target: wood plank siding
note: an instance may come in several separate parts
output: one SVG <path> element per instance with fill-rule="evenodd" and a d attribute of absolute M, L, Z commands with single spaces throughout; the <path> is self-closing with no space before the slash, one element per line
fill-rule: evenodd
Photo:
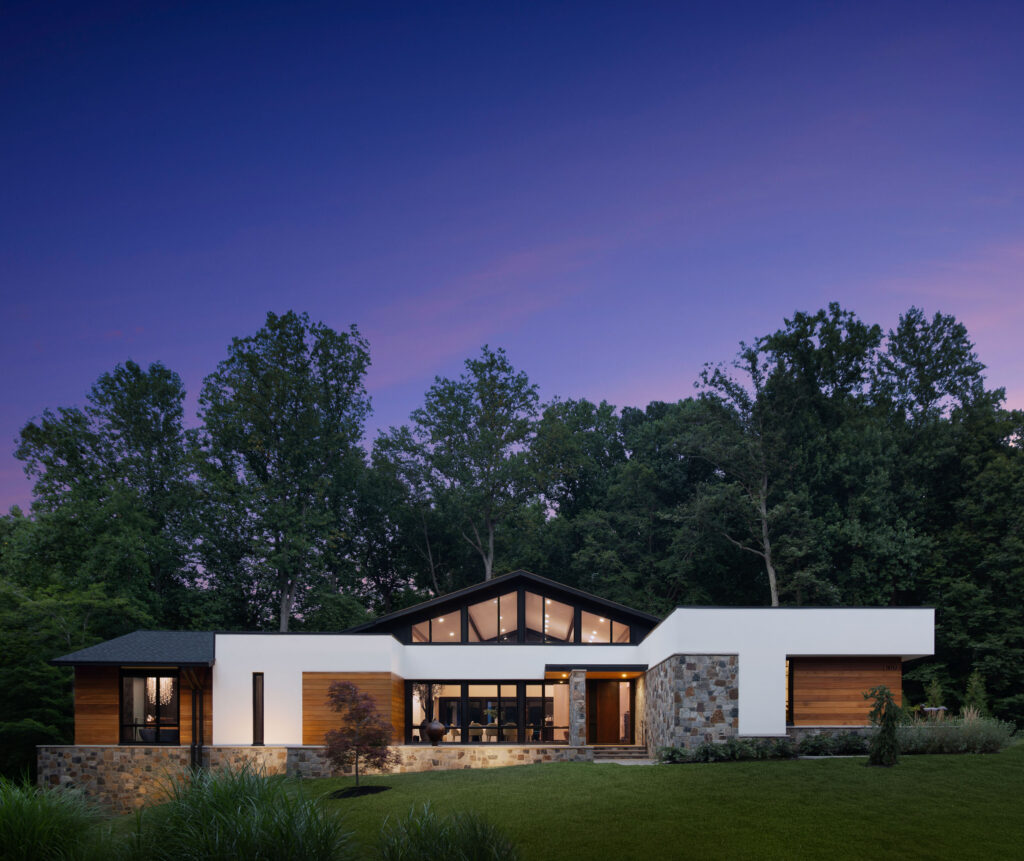
<path fill-rule="evenodd" d="M 75 745 L 116 745 L 119 741 L 119 671 L 117 667 L 77 666 L 75 670 L 74 693 Z"/>
<path fill-rule="evenodd" d="M 862 726 L 868 724 L 868 714 L 872 703 L 863 696 L 864 692 L 875 686 L 884 684 L 890 688 L 897 702 L 901 703 L 902 669 L 899 657 L 819 658 L 792 657 L 789 661 L 789 681 L 792 724 L 796 726 Z"/>
<path fill-rule="evenodd" d="M 201 667 L 184 669 L 180 671 L 179 688 L 180 742 L 184 745 L 191 745 L 193 720 L 192 709 L 192 690 L 189 677 L 190 673 L 194 674 L 196 680 L 200 683 L 203 693 L 203 745 L 211 745 L 213 736 L 212 679 L 212 672 L 210 668 Z"/>
<path fill-rule="evenodd" d="M 336 681 L 349 681 L 372 697 L 380 714 L 392 723 L 394 742 L 401 742 L 404 737 L 404 680 L 391 673 L 362 673 L 302 672 L 302 744 L 307 745 L 321 745 L 326 732 L 338 726 L 338 715 L 327 706 L 327 692 L 330 684 Z"/>
<path fill-rule="evenodd" d="M 75 745 L 117 745 L 120 741 L 120 668 L 114 667 L 77 666 L 75 670 L 74 695 Z M 191 687 L 186 674 L 193 673 L 203 689 L 204 745 L 212 743 L 213 718 L 212 695 L 212 671 L 207 667 L 179 671 L 179 736 L 181 745 L 191 744 L 192 720 L 192 702 Z M 161 674 L 174 673 L 174 669 L 165 668 L 152 671 Z"/>

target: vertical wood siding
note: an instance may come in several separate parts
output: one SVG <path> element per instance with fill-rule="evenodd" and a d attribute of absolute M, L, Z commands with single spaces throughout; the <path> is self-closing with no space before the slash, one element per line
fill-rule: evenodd
<path fill-rule="evenodd" d="M 74 695 L 75 745 L 116 745 L 119 741 L 119 671 L 117 667 L 102 667 L 80 666 L 75 668 Z"/>
<path fill-rule="evenodd" d="M 876 685 L 886 685 L 893 693 L 897 703 L 901 703 L 902 670 L 900 657 L 824 658 L 807 658 L 793 657 L 788 661 L 792 696 L 792 721 L 795 726 L 862 726 L 868 724 L 868 713 L 873 703 L 862 694 Z"/>
<path fill-rule="evenodd" d="M 210 668 L 199 667 L 195 668 L 182 669 L 179 676 L 180 730 L 180 742 L 184 745 L 191 745 L 193 720 L 192 709 L 192 693 L 190 684 L 187 678 L 187 674 L 194 673 L 202 688 L 203 694 L 203 743 L 209 746 L 212 742 L 213 719 L 212 696 L 212 672 Z"/>
<path fill-rule="evenodd" d="M 327 692 L 330 684 L 336 681 L 349 681 L 373 699 L 380 714 L 392 723 L 394 741 L 399 744 L 404 738 L 404 680 L 391 673 L 358 673 L 302 672 L 302 744 L 307 745 L 321 745 L 326 731 L 339 727 L 338 715 L 327 706 Z"/>

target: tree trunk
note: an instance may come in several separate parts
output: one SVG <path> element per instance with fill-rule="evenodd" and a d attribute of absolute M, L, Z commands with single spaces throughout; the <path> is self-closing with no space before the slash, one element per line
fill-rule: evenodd
<path fill-rule="evenodd" d="M 358 753 L 355 758 L 355 784 L 357 788 L 359 785 L 359 758 Z"/>
<path fill-rule="evenodd" d="M 280 601 L 279 622 L 279 632 L 288 632 L 289 626 L 290 614 L 293 602 L 293 587 L 282 584 Z"/>
<path fill-rule="evenodd" d="M 768 478 L 766 474 L 762 476 L 759 491 L 759 511 L 761 523 L 762 543 L 767 574 L 768 575 L 772 607 L 779 607 L 779 602 L 776 571 L 772 561 L 771 546 L 768 523 L 767 508 Z"/>
<path fill-rule="evenodd" d="M 494 525 L 489 519 L 487 523 L 488 537 L 488 549 L 484 560 L 485 564 L 485 582 L 490 580 L 493 576 L 494 544 Z"/>

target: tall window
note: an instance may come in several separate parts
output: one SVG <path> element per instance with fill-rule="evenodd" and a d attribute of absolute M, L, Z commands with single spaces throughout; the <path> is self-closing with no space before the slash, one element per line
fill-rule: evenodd
<path fill-rule="evenodd" d="M 534 593 L 526 592 L 526 642 L 573 642 L 575 611 L 573 606 Z"/>
<path fill-rule="evenodd" d="M 516 642 L 518 637 L 518 594 L 513 592 L 468 606 L 468 642 Z"/>
<path fill-rule="evenodd" d="M 121 727 L 120 738 L 122 743 L 165 744 L 179 744 L 179 683 L 177 673 L 164 672 L 148 674 L 144 671 L 124 671 L 122 675 L 121 700 Z"/>
<path fill-rule="evenodd" d="M 459 609 L 455 609 L 450 613 L 438 616 L 428 621 L 414 625 L 412 631 L 412 639 L 414 643 L 456 643 L 461 642 L 461 614 Z"/>

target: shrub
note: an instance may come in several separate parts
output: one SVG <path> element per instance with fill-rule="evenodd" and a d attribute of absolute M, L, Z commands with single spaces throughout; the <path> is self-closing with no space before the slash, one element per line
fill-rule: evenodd
<path fill-rule="evenodd" d="M 969 676 L 967 682 L 964 701 L 964 708 L 974 708 L 982 716 L 988 716 L 988 698 L 984 678 L 979 669 L 974 669 Z"/>
<path fill-rule="evenodd" d="M 357 857 L 351 838 L 339 819 L 318 800 L 304 798 L 299 781 L 281 776 L 267 777 L 258 769 L 248 764 L 237 770 L 214 772 L 196 769 L 170 785 L 168 804 L 141 812 L 136 821 L 135 851 L 138 856 L 150 859 L 301 859 L 332 861 Z"/>
<path fill-rule="evenodd" d="M 950 718 L 939 723 L 918 721 L 897 728 L 901 752 L 912 754 L 996 753 L 1009 745 L 1013 738 L 1015 729 L 1013 724 L 993 718 L 972 718 Z"/>
<path fill-rule="evenodd" d="M 689 761 L 689 752 L 686 748 L 667 746 L 659 749 L 658 754 L 659 760 L 664 763 L 671 764 L 677 764 Z"/>
<path fill-rule="evenodd" d="M 835 755 L 862 755 L 868 753 L 869 747 L 869 743 L 867 739 L 858 733 L 848 731 L 840 734 L 834 737 L 834 751 Z"/>
<path fill-rule="evenodd" d="M 868 753 L 870 765 L 890 767 L 898 763 L 900 748 L 897 730 L 902 718 L 902 711 L 895 701 L 891 692 L 887 686 L 881 685 L 872 688 L 863 694 L 864 698 L 874 701 L 868 716 L 872 724 L 878 728 L 871 738 Z"/>
<path fill-rule="evenodd" d="M 418 811 L 414 806 L 405 818 L 393 822 L 386 818 L 381 832 L 380 855 L 383 861 L 518 861 L 518 852 L 513 843 L 498 829 L 474 813 L 458 813 L 445 817 L 438 816 L 426 802 Z"/>
<path fill-rule="evenodd" d="M 659 749 L 659 758 L 663 763 L 712 762 L 792 758 L 796 755 L 794 746 L 788 738 L 775 738 L 741 739 L 732 738 L 722 743 L 716 744 L 706 742 L 691 750 L 679 747 L 667 747 Z"/>
<path fill-rule="evenodd" d="M 66 859 L 70 861 L 109 858 L 113 848 L 112 839 L 99 810 L 76 791 L 62 789 L 46 790 L 28 785 L 21 785 L 0 776 L 0 854 L 5 859 L 22 859 L 28 860 Z"/>
<path fill-rule="evenodd" d="M 835 754 L 836 750 L 835 741 L 830 735 L 820 734 L 808 735 L 801 740 L 798 746 L 798 751 L 800 755 L 807 756 L 830 756 Z"/>

